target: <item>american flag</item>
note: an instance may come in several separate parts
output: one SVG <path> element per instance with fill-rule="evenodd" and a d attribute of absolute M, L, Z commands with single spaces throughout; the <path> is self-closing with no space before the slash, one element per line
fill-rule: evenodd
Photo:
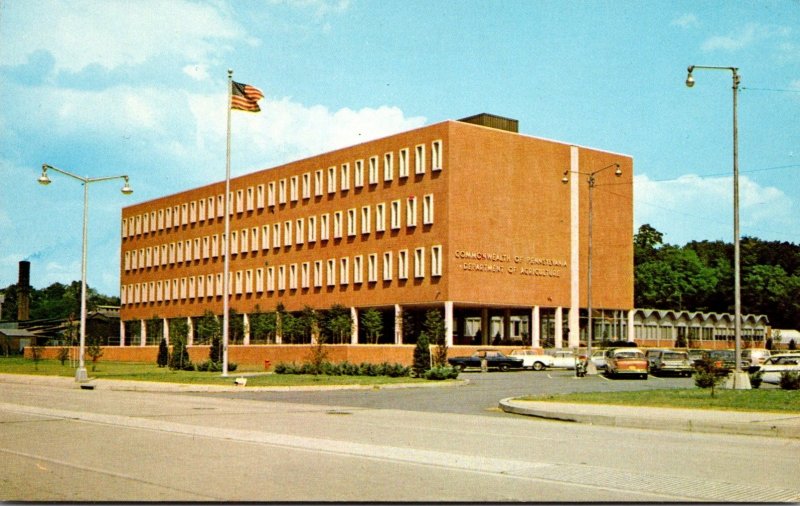
<path fill-rule="evenodd" d="M 242 84 L 231 80 L 232 85 L 231 102 L 231 109 L 235 109 L 252 112 L 260 112 L 260 108 L 257 101 L 263 98 L 263 94 L 259 89 L 247 84 Z"/>

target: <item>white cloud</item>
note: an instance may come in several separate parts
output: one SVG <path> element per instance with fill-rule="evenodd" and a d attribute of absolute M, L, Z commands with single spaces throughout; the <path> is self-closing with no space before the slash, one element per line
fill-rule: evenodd
<path fill-rule="evenodd" d="M 710 37 L 702 44 L 701 49 L 704 51 L 713 51 L 717 50 L 730 51 L 736 51 L 747 47 L 759 41 L 775 37 L 785 37 L 791 33 L 790 29 L 783 27 L 774 27 L 762 25 L 755 23 L 748 23 L 742 30 L 737 33 L 725 35 L 718 35 Z"/>
<path fill-rule="evenodd" d="M 675 19 L 671 23 L 671 25 L 678 26 L 684 28 L 689 28 L 698 25 L 698 21 L 697 17 L 693 14 L 687 14 Z"/>
<path fill-rule="evenodd" d="M 12 3 L 4 9 L 4 47 L 0 59 L 5 65 L 26 63 L 28 55 L 38 50 L 45 50 L 55 58 L 55 71 L 78 72 L 94 64 L 110 70 L 123 66 L 143 64 L 157 56 L 166 55 L 189 61 L 214 61 L 227 49 L 225 42 L 246 37 L 245 31 L 225 10 L 210 3 L 196 3 L 183 0 L 141 0 L 136 2 L 80 0 L 65 2 L 52 0 L 46 1 Z"/>
<path fill-rule="evenodd" d="M 182 72 L 192 78 L 198 81 L 207 81 L 210 77 L 208 69 L 208 65 L 204 64 L 191 64 L 183 67 Z"/>
<path fill-rule="evenodd" d="M 667 181 L 653 181 L 645 173 L 634 177 L 635 215 L 635 228 L 647 222 L 665 234 L 665 242 L 673 244 L 684 244 L 689 241 L 706 239 L 732 241 L 733 222 L 732 191 L 732 179 L 728 177 L 706 178 L 691 174 Z M 799 239 L 791 200 L 781 189 L 761 185 L 745 176 L 740 176 L 740 232 L 742 236 L 753 236 L 768 240 L 786 240 L 795 242 Z"/>

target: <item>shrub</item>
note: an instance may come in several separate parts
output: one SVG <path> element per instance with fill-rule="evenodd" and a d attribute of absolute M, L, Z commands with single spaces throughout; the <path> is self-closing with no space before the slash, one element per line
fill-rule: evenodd
<path fill-rule="evenodd" d="M 168 346 L 165 338 L 162 337 L 159 345 L 159 349 L 157 357 L 157 363 L 158 367 L 164 367 L 168 364 L 169 360 L 169 355 Z"/>
<path fill-rule="evenodd" d="M 702 359 L 698 360 L 695 366 L 694 382 L 697 387 L 702 388 L 711 388 L 711 397 L 715 397 L 715 386 L 722 380 L 722 376 L 718 375 L 719 371 L 715 364 L 714 360 L 706 356 L 705 355 Z"/>
<path fill-rule="evenodd" d="M 755 389 L 759 388 L 763 380 L 763 372 L 761 371 L 757 371 L 749 375 L 751 387 Z"/>
<path fill-rule="evenodd" d="M 65 347 L 63 347 L 59 349 L 57 357 L 60 362 L 62 366 L 64 366 L 66 361 L 69 357 L 69 348 Z"/>
<path fill-rule="evenodd" d="M 414 373 L 418 376 L 422 376 L 425 372 L 431 368 L 431 356 L 428 337 L 424 332 L 419 337 L 413 353 L 413 367 Z"/>
<path fill-rule="evenodd" d="M 435 366 L 429 370 L 424 373 L 424 378 L 428 380 L 438 380 L 453 379 L 457 378 L 459 373 L 457 369 L 449 366 Z"/>
<path fill-rule="evenodd" d="M 783 371 L 781 373 L 780 380 L 779 384 L 782 389 L 787 390 L 796 390 L 800 389 L 800 371 Z"/>

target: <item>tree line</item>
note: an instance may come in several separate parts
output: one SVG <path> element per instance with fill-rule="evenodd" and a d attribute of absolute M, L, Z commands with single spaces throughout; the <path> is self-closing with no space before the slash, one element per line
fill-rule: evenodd
<path fill-rule="evenodd" d="M 648 224 L 643 224 L 634 236 L 634 302 L 636 307 L 645 308 L 734 313 L 734 245 L 723 241 L 692 241 L 681 247 L 663 243 L 663 234 Z M 751 237 L 743 237 L 740 241 L 741 306 L 743 314 L 765 314 L 773 328 L 800 329 L 800 246 L 789 242 L 766 241 Z"/>
<path fill-rule="evenodd" d="M 81 303 L 81 281 L 74 281 L 67 285 L 57 282 L 43 289 L 30 288 L 29 296 L 30 320 L 50 319 L 66 319 L 71 316 L 75 319 L 79 318 Z M 17 283 L 8 286 L 0 291 L 5 296 L 0 317 L 2 321 L 16 321 L 18 313 Z M 120 297 L 103 295 L 87 285 L 87 311 L 93 311 L 99 306 L 120 306 Z"/>

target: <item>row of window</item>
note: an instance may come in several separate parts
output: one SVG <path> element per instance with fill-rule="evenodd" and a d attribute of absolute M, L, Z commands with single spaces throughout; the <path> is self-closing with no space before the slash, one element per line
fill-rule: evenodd
<path fill-rule="evenodd" d="M 231 231 L 231 255 L 291 246 L 343 238 L 371 234 L 374 226 L 375 233 L 386 231 L 387 203 L 379 203 L 374 206 L 367 206 L 329 213 Z M 123 255 L 123 267 L 126 272 L 134 270 L 219 257 L 225 251 L 226 237 L 225 233 L 166 243 L 157 246 L 125 251 Z M 402 200 L 395 200 L 388 203 L 389 228 L 398 231 L 402 226 L 402 215 L 405 214 L 405 227 L 410 228 L 417 227 L 418 198 L 413 196 L 406 199 L 404 213 Z M 434 194 L 427 194 L 422 197 L 422 225 L 432 225 L 434 220 Z"/>
<path fill-rule="evenodd" d="M 310 172 L 230 192 L 228 196 L 230 213 L 240 214 L 264 208 L 266 190 L 266 206 L 271 207 L 301 200 L 309 200 L 313 196 L 320 197 L 326 194 L 334 194 L 338 191 L 347 192 L 351 187 L 360 188 L 365 185 L 365 170 L 368 185 L 377 185 L 380 181 L 389 182 L 395 179 L 395 152 L 388 152 L 383 155 L 383 177 L 380 179 L 379 156 L 370 157 L 365 164 L 365 160 L 356 160 L 353 165 L 352 176 L 350 163 Z M 122 219 L 122 238 L 132 237 L 224 217 L 225 206 L 222 194 Z M 397 152 L 397 168 L 399 178 L 409 178 L 410 148 L 403 148 Z M 425 143 L 415 146 L 414 174 L 421 175 L 426 173 Z M 442 170 L 442 143 L 438 140 L 431 143 L 432 171 Z"/>
<path fill-rule="evenodd" d="M 366 283 L 389 282 L 396 280 L 408 280 L 411 274 L 416 279 L 426 278 L 426 248 L 420 247 L 410 251 L 406 249 L 395 252 L 391 251 L 349 257 L 335 258 L 229 272 L 229 295 L 256 294 L 291 291 L 302 289 L 355 285 Z M 206 298 L 223 296 L 223 273 L 216 273 L 125 285 L 121 287 L 121 305 Z M 430 277 L 442 276 L 442 245 L 430 247 Z"/>

